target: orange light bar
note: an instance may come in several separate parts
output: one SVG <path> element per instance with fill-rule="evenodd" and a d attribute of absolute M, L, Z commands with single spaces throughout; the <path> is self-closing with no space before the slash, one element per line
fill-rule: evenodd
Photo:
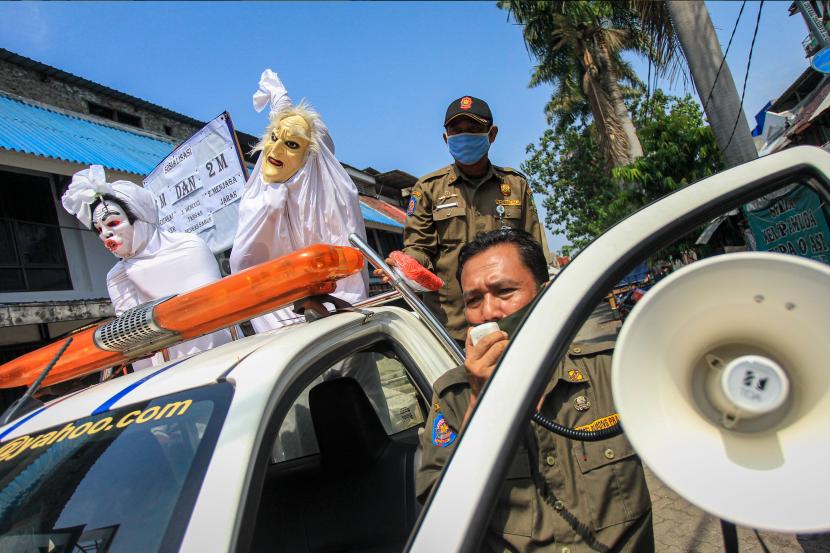
<path fill-rule="evenodd" d="M 153 320 L 162 330 L 174 332 L 178 341 L 191 339 L 241 322 L 272 311 L 306 297 L 334 292 L 337 280 L 358 272 L 365 266 L 362 254 L 355 248 L 317 244 L 271 261 L 261 264 L 186 293 L 171 298 L 152 307 Z M 103 323 L 74 334 L 72 343 L 46 378 L 44 386 L 83 376 L 126 361 L 147 355 L 148 348 L 153 348 L 154 342 L 143 344 L 139 354 L 104 350 L 97 345 L 94 336 L 96 330 L 108 323 Z M 30 385 L 63 345 L 62 339 L 0 366 L 0 388 Z M 159 341 L 159 347 L 169 345 L 169 337 L 163 343 Z"/>

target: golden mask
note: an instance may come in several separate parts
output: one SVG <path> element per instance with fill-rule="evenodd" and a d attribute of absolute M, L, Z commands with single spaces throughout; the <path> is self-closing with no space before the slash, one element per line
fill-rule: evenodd
<path fill-rule="evenodd" d="M 265 183 L 282 183 L 288 181 L 303 165 L 305 161 L 305 156 L 311 141 L 311 128 L 307 121 L 299 115 L 293 115 L 283 118 L 272 131 L 263 146 L 262 177 Z"/>

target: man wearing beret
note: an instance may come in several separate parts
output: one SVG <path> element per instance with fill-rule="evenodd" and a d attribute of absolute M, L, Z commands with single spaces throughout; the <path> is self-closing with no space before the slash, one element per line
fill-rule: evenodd
<path fill-rule="evenodd" d="M 490 108 L 485 101 L 471 96 L 464 96 L 450 103 L 445 116 L 443 138 L 455 163 L 423 176 L 413 187 L 408 207 L 404 236 L 404 251 L 443 280 L 444 286 L 437 291 L 425 294 L 425 301 L 455 339 L 463 343 L 466 337 L 466 324 L 460 286 L 455 278 L 460 248 L 480 233 L 506 227 L 526 230 L 537 240 L 549 258 L 545 236 L 537 215 L 531 190 L 522 174 L 512 168 L 495 166 L 489 161 L 488 152 L 498 133 Z"/>

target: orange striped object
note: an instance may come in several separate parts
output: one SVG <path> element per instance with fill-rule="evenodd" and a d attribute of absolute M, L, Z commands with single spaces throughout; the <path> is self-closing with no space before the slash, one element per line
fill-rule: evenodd
<path fill-rule="evenodd" d="M 305 297 L 334 292 L 337 280 L 359 272 L 364 266 L 363 255 L 355 248 L 317 244 L 248 269 L 186 293 L 180 294 L 151 306 L 151 319 L 158 329 L 157 335 L 128 350 L 103 349 L 101 340 L 96 338 L 95 332 L 105 326 L 117 324 L 127 313 L 115 319 L 79 331 L 73 335 L 73 341 L 44 381 L 44 386 L 80 377 L 137 358 L 144 357 L 161 348 L 231 326 L 290 304 Z M 0 366 L 0 388 L 30 385 L 63 345 L 62 339 Z"/>

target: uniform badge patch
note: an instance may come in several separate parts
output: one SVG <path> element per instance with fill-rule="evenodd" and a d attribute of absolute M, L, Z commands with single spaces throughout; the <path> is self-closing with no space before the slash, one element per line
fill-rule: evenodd
<path fill-rule="evenodd" d="M 568 370 L 568 378 L 573 382 L 579 382 L 584 380 L 584 377 L 580 371 L 575 369 L 570 369 L 572 370 Z"/>
<path fill-rule="evenodd" d="M 448 425 L 442 413 L 438 412 L 434 419 L 432 433 L 432 444 L 439 447 L 446 447 L 453 443 L 457 435 Z"/>
<path fill-rule="evenodd" d="M 575 409 L 580 412 L 585 411 L 590 408 L 591 404 L 586 396 L 578 396 L 573 403 Z"/>
<path fill-rule="evenodd" d="M 512 189 L 510 184 L 506 182 L 504 182 L 500 184 L 500 191 L 503 196 L 508 197 L 511 195 Z"/>
<path fill-rule="evenodd" d="M 618 423 L 620 418 L 618 414 L 614 412 L 614 414 L 598 419 L 586 425 L 576 427 L 575 430 L 579 430 L 596 431 L 611 427 Z"/>
<path fill-rule="evenodd" d="M 418 198 L 417 196 L 413 195 L 410 198 L 406 212 L 406 216 L 411 216 L 414 212 L 417 206 Z"/>
<path fill-rule="evenodd" d="M 461 110 L 467 110 L 472 107 L 473 101 L 471 97 L 468 96 L 461 98 L 459 106 Z"/>
<path fill-rule="evenodd" d="M 521 200 L 517 199 L 498 199 L 500 200 L 496 200 L 496 204 L 500 206 L 513 206 L 520 207 L 521 205 Z"/>

